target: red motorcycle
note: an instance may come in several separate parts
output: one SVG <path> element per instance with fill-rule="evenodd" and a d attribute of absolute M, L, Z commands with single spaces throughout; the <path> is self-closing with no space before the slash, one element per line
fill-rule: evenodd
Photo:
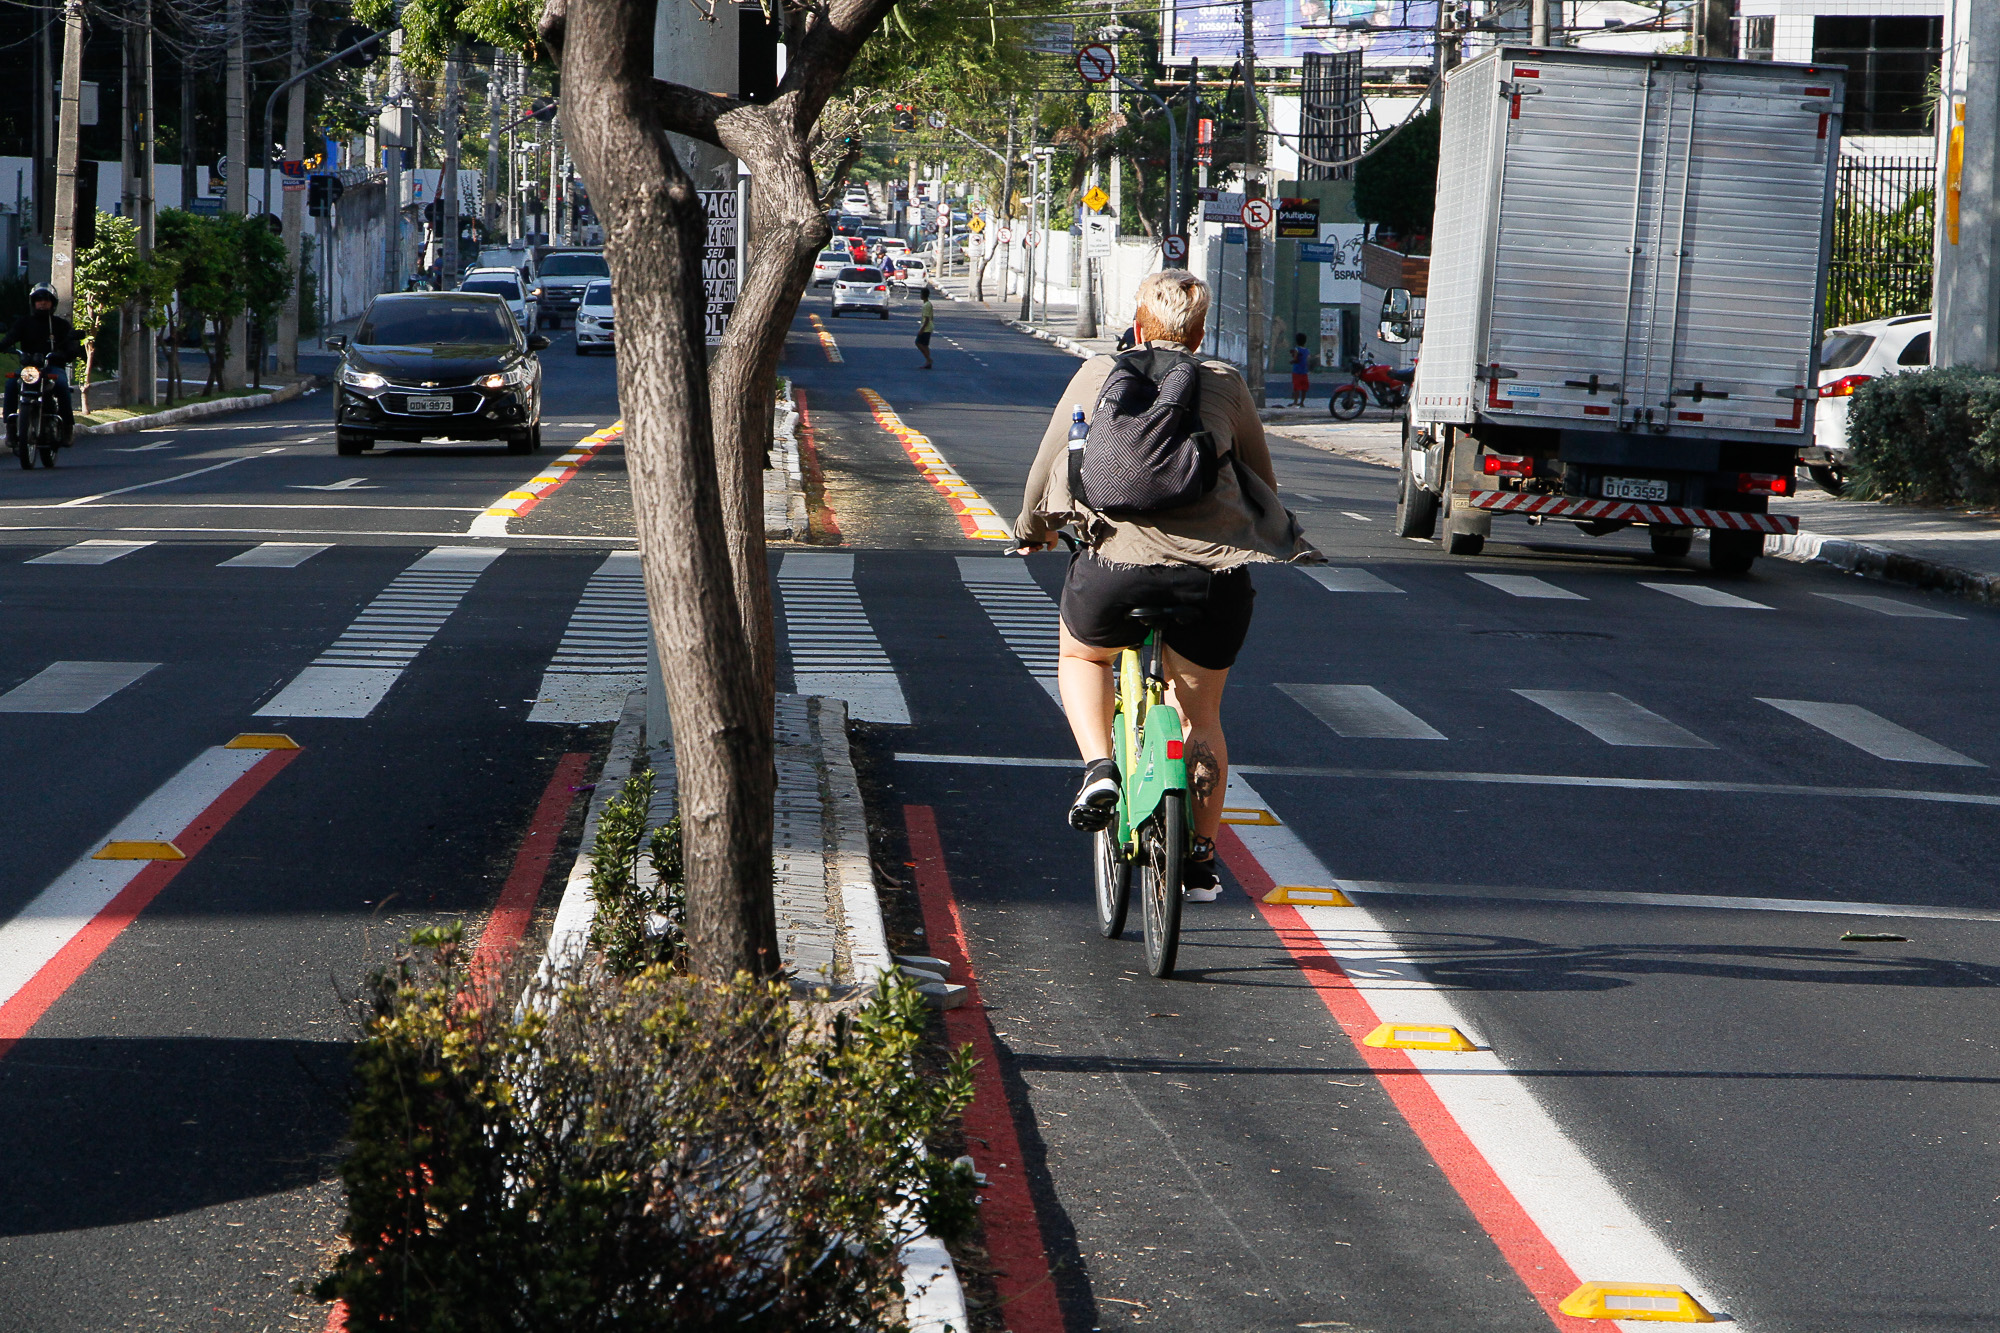
<path fill-rule="evenodd" d="M 1396 369 L 1385 363 L 1367 364 L 1355 361 L 1350 363 L 1349 369 L 1354 378 L 1333 390 L 1329 402 L 1330 413 L 1337 419 L 1348 422 L 1360 417 L 1371 395 L 1378 406 L 1392 411 L 1400 409 L 1407 402 L 1415 369 Z"/>

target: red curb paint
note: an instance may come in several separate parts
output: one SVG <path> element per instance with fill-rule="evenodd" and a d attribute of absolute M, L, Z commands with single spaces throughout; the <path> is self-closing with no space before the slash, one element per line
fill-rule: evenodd
<path fill-rule="evenodd" d="M 469 970 L 475 987 L 503 970 L 525 934 L 545 881 L 548 866 L 575 798 L 575 788 L 583 782 L 590 756 L 583 753 L 567 753 L 561 758 L 535 810 L 512 867 L 472 957 Z"/>
<path fill-rule="evenodd" d="M 323 1333 L 346 1333 L 347 1326 L 346 1322 L 347 1308 L 344 1301 L 336 1301 L 329 1311 L 327 1319 L 323 1327 Z"/>
<path fill-rule="evenodd" d="M 815 437 L 807 405 L 806 392 L 794 385 L 794 396 L 800 418 L 802 471 L 810 488 L 821 496 L 816 515 L 811 520 L 810 527 L 836 538 L 840 537 L 840 528 L 833 511 L 825 502 L 825 487 L 824 476 L 818 456 Z"/>
<path fill-rule="evenodd" d="M 270 752 L 232 784 L 171 841 L 184 853 L 185 860 L 151 862 L 13 996 L 0 1006 L 0 1059 L 19 1043 L 47 1011 L 231 819 L 302 751 L 282 750 Z"/>
<path fill-rule="evenodd" d="M 1562 1333 L 1591 1333 L 1606 1326 L 1601 1321 L 1581 1320 L 1561 1314 L 1557 1305 L 1580 1285 L 1580 1279 L 1518 1202 L 1439 1099 L 1415 1064 L 1400 1049 L 1367 1047 L 1361 1040 L 1383 1020 L 1292 905 L 1262 902 L 1276 884 L 1230 826 L 1223 825 L 1216 840 L 1218 853 L 1297 963 L 1306 979 L 1473 1215 L 1553 1323 Z"/>
<path fill-rule="evenodd" d="M 585 448 L 581 443 L 574 448 L 581 451 L 582 457 L 577 464 L 562 470 L 558 480 L 533 496 L 515 503 L 512 510 L 513 517 L 524 517 L 542 502 L 555 494 L 600 452 L 610 444 L 621 439 L 626 429 L 622 426 L 604 428 L 608 433 L 595 444 Z M 505 508 L 504 501 L 491 506 L 496 509 Z"/>
<path fill-rule="evenodd" d="M 963 1121 L 970 1155 L 987 1179 L 982 1212 L 988 1249 L 995 1266 L 995 1283 L 1008 1333 L 1064 1333 L 1064 1324 L 1052 1281 L 1041 1226 L 1027 1183 L 1019 1138 L 1000 1077 L 996 1051 L 948 874 L 933 809 L 909 804 L 904 809 L 908 839 L 914 862 L 928 945 L 968 990 L 965 1005 L 942 1015 L 953 1045 L 971 1043 L 976 1057 L 974 1098 Z"/>

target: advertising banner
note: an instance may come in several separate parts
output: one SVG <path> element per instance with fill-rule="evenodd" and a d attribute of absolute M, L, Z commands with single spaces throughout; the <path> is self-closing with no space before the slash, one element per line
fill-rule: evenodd
<path fill-rule="evenodd" d="M 1279 202 L 1276 226 L 1277 239 L 1315 240 L 1318 236 L 1320 200 L 1313 198 L 1281 198 Z"/>
<path fill-rule="evenodd" d="M 702 274 L 706 300 L 705 341 L 710 348 L 719 345 L 732 315 L 739 291 L 740 257 L 739 195 L 737 189 L 698 191 L 707 217 L 707 230 L 702 262 Z"/>
<path fill-rule="evenodd" d="M 1362 51 L 1364 66 L 1393 67 L 1430 66 L 1438 13 L 1437 0 L 1252 0 L 1256 52 L 1259 65 L 1297 65 L 1308 52 Z M 1162 0 L 1162 46 L 1164 62 L 1172 66 L 1197 58 L 1205 64 L 1229 65 L 1240 57 L 1242 46 L 1242 7 L 1208 0 Z"/>

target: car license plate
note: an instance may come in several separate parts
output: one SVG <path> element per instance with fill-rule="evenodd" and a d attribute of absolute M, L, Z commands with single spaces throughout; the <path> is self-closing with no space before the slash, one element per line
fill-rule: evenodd
<path fill-rule="evenodd" d="M 1602 498 L 1641 501 L 1666 501 L 1669 497 L 1669 485 L 1665 480 L 1610 477 L 1604 477 L 1602 484 Z"/>
<path fill-rule="evenodd" d="M 407 401 L 409 411 L 415 413 L 447 413 L 452 411 L 454 405 L 451 397 L 410 397 Z"/>

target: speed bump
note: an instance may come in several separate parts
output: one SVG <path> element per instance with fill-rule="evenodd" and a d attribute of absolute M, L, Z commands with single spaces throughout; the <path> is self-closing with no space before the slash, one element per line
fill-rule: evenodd
<path fill-rule="evenodd" d="M 1295 885 L 1282 885 L 1276 887 L 1264 896 L 1262 901 L 1268 904 L 1281 904 L 1335 906 L 1344 907 L 1353 906 L 1352 901 L 1338 888 Z"/>
<path fill-rule="evenodd" d="M 1363 1039 L 1363 1044 L 1372 1047 L 1448 1051 L 1473 1051 L 1479 1048 L 1454 1026 L 1444 1025 L 1387 1022 L 1380 1025 Z"/>
<path fill-rule="evenodd" d="M 1278 826 L 1281 822 L 1270 810 L 1254 808 L 1240 808 L 1224 807 L 1220 821 L 1227 824 L 1269 826 Z"/>
<path fill-rule="evenodd" d="M 172 843 L 165 841 L 122 840 L 109 842 L 93 855 L 93 859 L 116 860 L 174 861 L 186 860 L 185 854 Z"/>
<path fill-rule="evenodd" d="M 1627 1284 L 1590 1281 L 1585 1283 L 1559 1304 L 1560 1313 L 1578 1318 L 1595 1319 L 1695 1323 L 1716 1322 L 1714 1316 L 1683 1288 L 1669 1284 Z"/>
<path fill-rule="evenodd" d="M 243 733 L 226 742 L 222 748 L 241 750 L 296 750 L 302 748 L 289 736 L 277 733 Z"/>

